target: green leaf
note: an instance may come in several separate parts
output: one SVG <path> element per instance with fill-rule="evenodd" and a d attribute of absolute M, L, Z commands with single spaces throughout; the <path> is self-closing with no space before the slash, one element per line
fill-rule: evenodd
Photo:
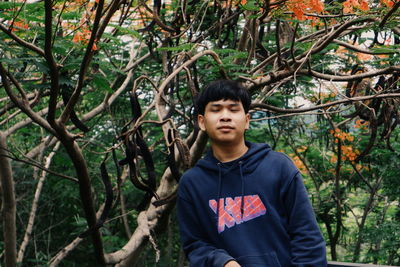
<path fill-rule="evenodd" d="M 400 49 L 396 48 L 384 47 L 374 47 L 376 48 L 371 48 L 370 50 L 375 53 L 381 53 L 383 54 L 388 53 L 392 53 L 392 54 L 396 53 L 400 53 Z"/>
<path fill-rule="evenodd" d="M 186 43 L 188 44 L 183 44 L 178 46 L 170 47 L 162 47 L 156 49 L 159 51 L 170 51 L 174 52 L 181 51 L 188 51 L 192 49 L 194 45 L 190 43 Z"/>
<path fill-rule="evenodd" d="M 0 10 L 14 9 L 17 8 L 21 7 L 24 4 L 22 3 L 17 3 L 14 1 L 10 2 L 0 2 Z"/>
<path fill-rule="evenodd" d="M 112 92 L 112 90 L 109 84 L 107 79 L 103 76 L 100 74 L 93 76 L 93 81 L 92 79 L 94 86 L 95 84 L 96 89 L 99 89 L 103 91 L 107 91 Z"/>
<path fill-rule="evenodd" d="M 249 1 L 247 1 L 245 5 L 241 5 L 241 8 L 245 10 L 252 11 L 258 11 L 260 10 L 260 6 L 257 5 L 257 1 L 253 0 Z"/>

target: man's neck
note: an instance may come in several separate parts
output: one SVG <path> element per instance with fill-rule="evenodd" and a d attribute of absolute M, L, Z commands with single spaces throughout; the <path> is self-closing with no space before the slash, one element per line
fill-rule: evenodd
<path fill-rule="evenodd" d="M 245 144 L 244 139 L 243 141 L 236 145 L 228 144 L 212 143 L 211 145 L 214 157 L 218 159 L 221 162 L 227 162 L 235 160 L 239 158 L 245 154 L 247 152 L 248 148 Z"/>

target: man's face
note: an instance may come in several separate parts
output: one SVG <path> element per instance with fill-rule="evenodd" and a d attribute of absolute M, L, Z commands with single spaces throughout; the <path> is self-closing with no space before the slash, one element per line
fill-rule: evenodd
<path fill-rule="evenodd" d="M 250 115 L 245 113 L 242 103 L 238 101 L 230 100 L 219 100 L 210 102 L 206 105 L 204 115 L 198 115 L 199 126 L 201 130 L 206 131 L 210 139 L 215 143 L 236 144 L 244 140 L 244 136 L 245 130 L 249 128 L 249 123 Z"/>

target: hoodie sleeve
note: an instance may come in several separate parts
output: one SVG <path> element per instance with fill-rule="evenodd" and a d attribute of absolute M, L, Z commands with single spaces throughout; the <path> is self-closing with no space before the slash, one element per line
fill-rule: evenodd
<path fill-rule="evenodd" d="M 204 233 L 198 223 L 196 210 L 190 201 L 188 201 L 178 195 L 177 214 L 180 231 L 181 241 L 183 245 L 183 249 L 189 260 L 190 266 L 203 267 L 222 267 L 229 261 L 234 259 L 225 250 L 214 247 L 211 243 L 207 241 Z"/>
<path fill-rule="evenodd" d="M 292 264 L 297 267 L 314 266 L 322 267 L 327 266 L 326 256 L 325 243 L 317 223 L 315 217 L 307 192 L 302 180 L 300 173 L 297 173 L 288 186 L 288 189 L 285 195 L 285 206 L 289 219 L 289 229 Z"/>

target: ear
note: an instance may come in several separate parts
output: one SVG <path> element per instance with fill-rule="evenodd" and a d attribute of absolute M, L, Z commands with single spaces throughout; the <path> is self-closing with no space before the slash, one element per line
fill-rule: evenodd
<path fill-rule="evenodd" d="M 246 127 L 245 128 L 246 130 L 249 129 L 250 123 L 250 113 L 247 113 L 246 116 Z"/>
<path fill-rule="evenodd" d="M 204 116 L 204 115 L 199 114 L 198 117 L 198 123 L 199 127 L 202 131 L 206 131 L 205 127 Z"/>

